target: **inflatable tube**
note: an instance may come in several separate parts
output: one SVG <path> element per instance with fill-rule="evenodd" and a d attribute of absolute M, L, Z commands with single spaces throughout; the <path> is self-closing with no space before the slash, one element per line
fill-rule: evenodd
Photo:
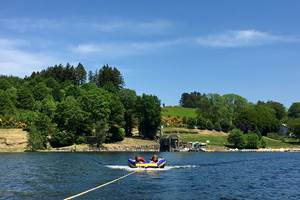
<path fill-rule="evenodd" d="M 135 163 L 137 162 L 133 159 L 129 159 L 128 162 L 129 167 L 134 168 L 164 168 L 164 167 L 166 164 L 166 160 L 162 158 L 160 158 L 157 163 L 152 162 L 144 163 Z"/>

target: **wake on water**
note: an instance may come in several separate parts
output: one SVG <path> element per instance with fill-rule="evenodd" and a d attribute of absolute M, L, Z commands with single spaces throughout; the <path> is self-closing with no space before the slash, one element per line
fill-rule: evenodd
<path fill-rule="evenodd" d="M 174 166 L 166 166 L 163 168 L 132 168 L 128 166 L 124 165 L 107 165 L 106 167 L 113 169 L 116 169 L 130 171 L 167 171 L 173 169 L 190 168 L 194 168 L 197 166 L 195 165 L 190 165 Z"/>

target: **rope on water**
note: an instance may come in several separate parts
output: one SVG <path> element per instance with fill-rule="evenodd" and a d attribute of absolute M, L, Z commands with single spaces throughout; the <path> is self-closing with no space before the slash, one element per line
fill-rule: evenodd
<path fill-rule="evenodd" d="M 125 178 L 137 172 L 135 171 L 133 172 L 132 172 L 123 176 L 113 180 L 106 183 L 90 189 L 75 195 L 65 198 L 64 200 L 70 200 L 76 198 L 85 194 L 93 191 L 108 185 L 120 180 Z"/>

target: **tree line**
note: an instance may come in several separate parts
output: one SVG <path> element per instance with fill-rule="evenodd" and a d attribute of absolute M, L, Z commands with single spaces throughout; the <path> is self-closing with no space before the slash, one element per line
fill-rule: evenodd
<path fill-rule="evenodd" d="M 300 102 L 293 103 L 290 108 L 287 109 L 281 102 L 269 101 L 265 102 L 261 101 L 254 103 L 249 102 L 246 98 L 235 94 L 227 94 L 223 95 L 215 94 L 202 94 L 199 92 L 192 92 L 190 93 L 182 93 L 180 101 L 180 105 L 184 107 L 197 109 L 197 117 L 188 119 L 186 123 L 190 127 L 196 126 L 201 129 L 207 129 L 228 132 L 237 129 L 241 130 L 243 134 L 250 133 L 255 133 L 259 138 L 262 136 L 267 136 L 268 133 L 278 133 L 281 124 L 287 124 L 294 136 L 300 137 Z"/>
<path fill-rule="evenodd" d="M 48 148 L 46 146 L 58 147 L 89 142 L 88 138 L 93 138 L 94 143 L 99 147 L 103 142 L 114 142 L 123 140 L 125 136 L 132 136 L 133 128 L 138 128 L 139 133 L 142 137 L 153 139 L 156 135 L 157 130 L 160 125 L 161 117 L 161 112 L 160 101 L 157 96 L 144 94 L 138 96 L 135 91 L 124 87 L 125 84 L 121 73 L 117 68 L 106 65 L 94 72 L 91 71 L 87 73 L 83 65 L 80 63 L 75 67 L 69 64 L 63 65 L 55 65 L 38 72 L 34 72 L 29 76 L 23 79 L 18 77 L 0 75 L 0 126 L 4 128 L 18 127 L 28 130 L 29 134 L 29 148 L 32 150 Z"/>

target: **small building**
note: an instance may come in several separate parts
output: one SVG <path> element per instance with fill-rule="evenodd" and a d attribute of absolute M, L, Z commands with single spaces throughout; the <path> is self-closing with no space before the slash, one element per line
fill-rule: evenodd
<path fill-rule="evenodd" d="M 290 131 L 289 132 L 289 128 L 287 124 L 281 124 L 279 129 L 279 133 L 278 131 L 279 135 L 285 136 L 288 136 Z"/>
<path fill-rule="evenodd" d="M 179 138 L 177 134 L 172 134 L 168 135 L 165 135 L 160 138 L 160 151 L 166 151 L 171 152 L 178 151 L 179 149 Z"/>

